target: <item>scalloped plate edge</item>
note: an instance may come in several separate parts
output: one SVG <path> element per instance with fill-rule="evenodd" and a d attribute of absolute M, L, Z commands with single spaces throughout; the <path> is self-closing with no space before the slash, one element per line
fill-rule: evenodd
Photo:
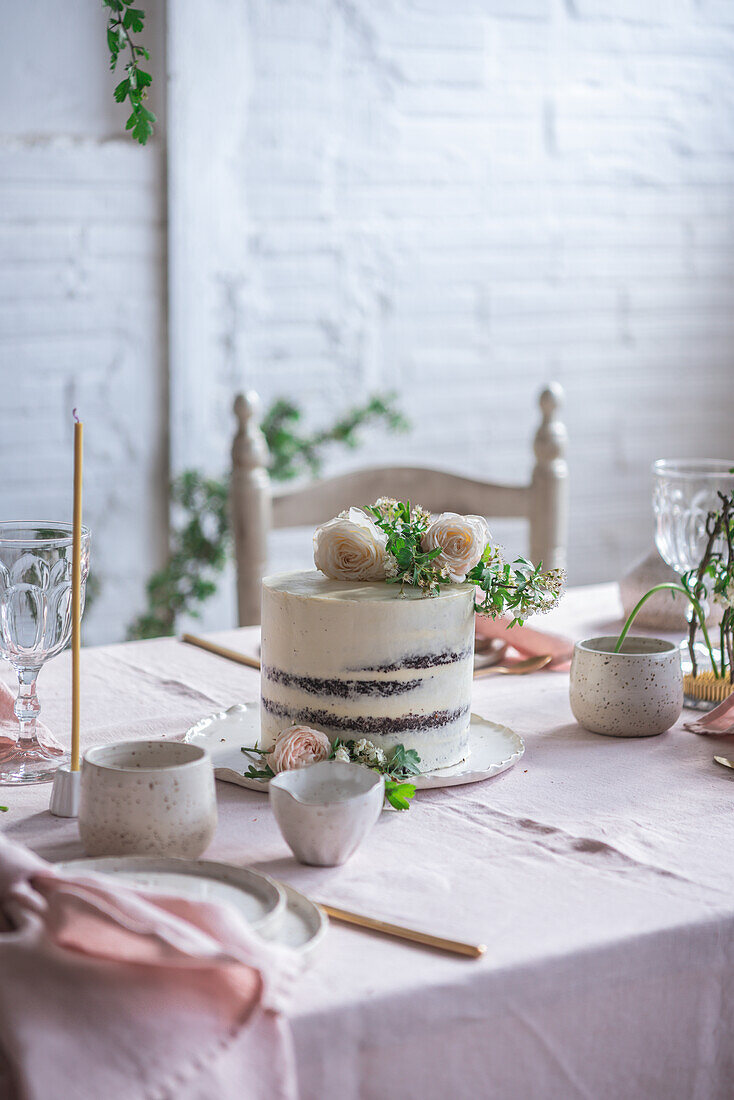
<path fill-rule="evenodd" d="M 424 774 L 414 778 L 416 789 L 432 789 L 469 784 L 486 780 L 512 767 L 525 753 L 524 739 L 508 727 L 471 713 L 470 737 L 474 740 L 481 739 L 483 729 L 506 740 L 504 750 L 507 754 L 491 760 L 484 766 L 478 766 L 481 746 L 477 743 L 467 759 L 456 765 Z M 250 779 L 230 766 L 218 766 L 216 762 L 216 749 L 228 740 L 220 736 L 218 744 L 213 727 L 221 723 L 231 724 L 232 719 L 243 718 L 254 734 L 256 721 L 259 721 L 259 705 L 255 703 L 235 705 L 227 709 L 205 717 L 191 727 L 184 736 L 184 741 L 202 744 L 210 751 L 214 765 L 215 778 L 251 790 L 266 792 L 268 788 L 268 780 Z"/>

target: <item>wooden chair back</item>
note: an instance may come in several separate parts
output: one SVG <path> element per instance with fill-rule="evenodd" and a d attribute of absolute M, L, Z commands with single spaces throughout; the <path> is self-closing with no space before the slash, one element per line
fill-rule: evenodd
<path fill-rule="evenodd" d="M 568 505 L 567 432 L 558 415 L 564 392 L 558 383 L 551 383 L 538 395 L 542 419 L 534 438 L 535 465 L 528 485 L 509 485 L 477 480 L 435 469 L 404 467 L 373 467 L 293 486 L 273 487 L 268 476 L 268 450 L 259 427 L 259 397 L 253 392 L 237 395 L 233 408 L 239 424 L 233 443 L 230 505 L 236 564 L 239 625 L 259 624 L 261 581 L 266 569 L 269 530 L 324 523 L 344 509 L 385 496 L 418 502 L 432 512 L 454 511 L 496 518 L 526 518 L 529 523 L 529 557 L 551 569 L 565 567 Z"/>

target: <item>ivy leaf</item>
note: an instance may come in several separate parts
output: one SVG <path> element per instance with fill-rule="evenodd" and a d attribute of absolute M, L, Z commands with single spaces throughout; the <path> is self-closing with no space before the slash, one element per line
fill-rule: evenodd
<path fill-rule="evenodd" d="M 148 139 L 153 134 L 153 127 L 148 118 L 143 116 L 144 108 L 141 108 L 136 117 L 132 132 L 134 137 L 138 140 L 140 144 L 146 144 Z M 150 112 L 146 112 L 152 121 L 156 121 L 155 116 L 150 114 Z"/>
<path fill-rule="evenodd" d="M 406 783 L 400 783 L 387 779 L 385 781 L 385 793 L 386 797 L 392 806 L 398 810 L 408 810 L 410 807 L 410 800 L 415 796 L 415 788 L 412 784 Z"/>
<path fill-rule="evenodd" d="M 130 30 L 134 33 L 139 33 L 143 30 L 145 13 L 142 9 L 128 7 L 125 12 L 123 19 L 123 26 L 126 30 Z"/>
<path fill-rule="evenodd" d="M 110 53 L 110 69 L 115 72 L 122 51 L 129 48 L 131 58 L 125 66 L 127 77 L 114 88 L 114 99 L 119 103 L 129 100 L 131 111 L 125 126 L 139 143 L 145 144 L 153 132 L 153 125 L 156 121 L 155 115 L 143 107 L 144 90 L 152 84 L 152 78 L 149 72 L 137 69 L 140 57 L 150 58 L 148 49 L 133 42 L 130 34 L 143 31 L 145 12 L 141 9 L 131 6 L 131 0 L 102 0 L 104 6 L 113 13 L 109 18 L 106 31 L 107 43 Z"/>
<path fill-rule="evenodd" d="M 415 749 L 406 750 L 402 743 L 396 746 L 390 758 L 390 771 L 393 773 L 403 773 L 409 775 L 416 775 L 420 773 L 420 757 Z"/>

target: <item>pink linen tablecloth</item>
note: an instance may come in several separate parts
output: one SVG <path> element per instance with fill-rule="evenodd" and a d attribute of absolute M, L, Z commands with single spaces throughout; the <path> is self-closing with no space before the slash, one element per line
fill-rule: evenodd
<path fill-rule="evenodd" d="M 734 1096 L 734 837 L 734 775 L 712 763 L 712 751 L 734 753 L 726 737 L 713 742 L 676 728 L 661 737 L 631 741 L 600 737 L 579 729 L 568 710 L 568 674 L 547 672 L 519 678 L 498 677 L 476 682 L 474 710 L 513 728 L 526 739 L 526 757 L 511 770 L 482 784 L 420 793 L 408 814 L 385 814 L 353 859 L 341 869 L 304 868 L 294 862 L 274 823 L 265 796 L 218 783 L 220 825 L 208 856 L 262 868 L 317 898 L 458 938 L 488 943 L 481 961 L 459 960 L 333 925 L 309 974 L 301 980 L 291 1017 L 303 1100 L 371 1100 L 394 1094 L 422 1100 L 457 1098 L 512 1100 L 709 1100 Z M 258 698 L 258 674 L 170 639 L 84 650 L 82 745 L 128 737 L 178 736 L 199 717 L 233 703 Z M 49 787 L 0 788 L 10 812 L 0 819 L 0 827 L 52 860 L 82 854 L 75 822 L 53 819 L 47 812 Z M 537 625 L 575 638 L 614 631 L 621 614 L 614 585 L 571 590 L 558 610 Z M 62 740 L 68 740 L 68 654 L 44 668 L 38 683 L 46 722 Z M 226 645 L 253 652 L 257 630 L 216 634 Z M 217 1097 L 213 1078 L 179 1099 Z M 223 1061 L 218 1079 L 231 1070 Z"/>

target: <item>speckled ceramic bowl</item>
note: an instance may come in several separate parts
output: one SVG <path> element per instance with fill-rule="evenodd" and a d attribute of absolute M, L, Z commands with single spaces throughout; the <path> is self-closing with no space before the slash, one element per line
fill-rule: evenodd
<path fill-rule="evenodd" d="M 591 732 L 620 737 L 641 737 L 657 735 L 669 729 L 679 718 L 683 703 L 683 689 L 679 646 L 665 640 L 648 637 L 626 637 L 620 653 L 614 653 L 617 637 L 596 637 L 575 644 L 570 674 L 570 702 L 572 711 L 578 723 Z"/>
<path fill-rule="evenodd" d="M 197 859 L 208 846 L 216 830 L 217 816 L 213 769 L 208 753 L 200 746 L 168 741 L 129 741 L 94 747 L 85 753 L 82 766 L 79 829 L 83 845 L 89 856 L 125 855 L 153 855 Z"/>

